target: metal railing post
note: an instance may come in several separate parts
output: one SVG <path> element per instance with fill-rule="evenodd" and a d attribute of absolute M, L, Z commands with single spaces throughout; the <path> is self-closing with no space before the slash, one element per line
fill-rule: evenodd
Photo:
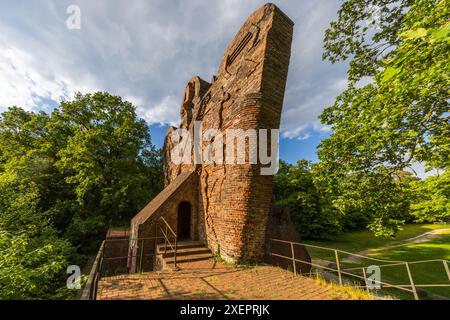
<path fill-rule="evenodd" d="M 140 257 L 140 273 L 142 273 L 142 266 L 143 254 L 144 244 L 144 240 L 141 240 L 141 244 Z"/>
<path fill-rule="evenodd" d="M 408 262 L 405 262 L 405 266 L 407 271 L 413 293 L 415 300 L 419 300 L 419 299 L 416 288 L 414 284 L 413 278 L 410 270 Z"/>
<path fill-rule="evenodd" d="M 95 276 L 94 281 L 94 286 L 92 294 L 91 300 L 96 300 L 97 296 L 98 289 L 98 285 L 99 277 L 98 272 Z"/>
<path fill-rule="evenodd" d="M 174 255 L 174 267 L 176 270 L 177 266 L 177 240 L 175 237 L 175 242 L 174 246 L 175 244 Z"/>
<path fill-rule="evenodd" d="M 369 289 L 367 278 L 366 272 L 364 266 L 362 269 L 363 272 L 364 282 L 367 292 L 371 291 Z"/>
<path fill-rule="evenodd" d="M 98 283 L 101 277 L 99 273 L 100 268 L 103 263 L 105 240 L 104 240 L 101 245 L 99 250 L 97 254 L 90 272 L 89 277 L 86 284 L 84 288 L 80 300 L 95 300 L 97 295 Z"/>
<path fill-rule="evenodd" d="M 293 269 L 294 275 L 297 275 L 296 266 L 295 255 L 294 250 L 294 246 L 293 242 L 290 242 L 291 249 L 292 261 L 293 265 Z"/>
<path fill-rule="evenodd" d="M 448 264 L 446 260 L 443 260 L 444 268 L 447 274 L 447 276 L 450 282 L 450 272 Z"/>
<path fill-rule="evenodd" d="M 378 259 L 332 248 L 323 247 L 296 242 L 291 242 L 295 245 L 302 245 L 308 248 L 312 248 L 325 250 L 330 253 L 334 251 L 336 260 L 336 268 L 325 265 L 320 262 L 309 261 L 301 260 L 301 257 L 296 257 L 295 262 L 304 263 L 312 267 L 309 272 L 309 276 L 319 275 L 318 269 L 330 272 L 337 272 L 339 275 L 339 283 L 344 285 L 343 281 L 345 281 L 344 276 L 356 277 L 359 281 L 364 280 L 365 281 L 366 289 L 369 293 L 377 287 L 372 287 L 372 276 L 367 272 L 366 267 L 359 266 L 357 267 L 352 267 L 340 266 L 340 260 L 339 253 L 346 257 L 348 255 L 368 259 L 372 261 L 387 263 L 378 267 L 388 267 L 405 265 L 409 279 L 410 284 L 397 284 L 394 282 L 383 281 L 373 279 L 374 284 L 384 285 L 387 288 L 395 288 L 404 292 L 413 293 L 416 300 L 420 300 L 420 293 L 419 288 L 450 288 L 450 284 L 446 281 L 445 284 L 441 283 L 425 284 L 415 284 L 410 266 L 413 264 L 436 262 L 444 264 L 445 273 L 450 281 L 450 268 L 449 261 L 444 259 L 434 260 L 416 261 L 408 262 L 404 261 L 386 260 Z M 280 254 L 273 252 L 272 247 L 270 247 L 270 255 L 276 257 L 292 262 L 293 258 L 286 253 L 284 254 Z M 290 241 L 268 238 L 269 241 L 292 245 Z M 351 273 L 352 270 L 362 270 L 362 275 L 357 273 Z"/>
<path fill-rule="evenodd" d="M 164 252 L 166 255 L 167 251 L 167 244 L 169 244 L 171 249 L 175 252 L 173 252 L 174 262 L 174 267 L 176 270 L 177 266 L 177 261 L 176 263 L 177 255 L 177 243 L 178 237 L 177 235 L 170 226 L 166 220 L 162 217 L 158 219 L 163 222 L 165 226 L 165 233 L 161 226 L 160 229 L 162 233 L 163 233 L 165 242 L 164 243 Z M 170 231 L 170 239 L 169 237 L 169 230 Z M 173 237 L 174 240 L 169 240 Z"/>
<path fill-rule="evenodd" d="M 341 272 L 339 259 L 338 252 L 337 250 L 334 250 L 335 254 L 335 256 L 337 268 L 339 280 L 339 285 L 343 286 L 341 285 L 343 285 L 342 279 L 342 275 Z"/>
<path fill-rule="evenodd" d="M 101 256 L 100 261 L 98 268 L 98 274 L 99 272 L 101 277 L 103 271 L 103 267 L 104 255 L 105 251 L 104 246 L 102 252 Z M 106 241 L 105 242 L 106 244 Z"/>
<path fill-rule="evenodd" d="M 168 234 L 168 227 L 166 224 L 165 233 L 165 244 L 164 253 L 167 253 L 167 242 L 168 238 L 167 240 Z"/>

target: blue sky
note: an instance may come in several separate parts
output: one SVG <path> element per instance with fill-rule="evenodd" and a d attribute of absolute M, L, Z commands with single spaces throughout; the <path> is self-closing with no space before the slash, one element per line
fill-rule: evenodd
<path fill-rule="evenodd" d="M 70 100 L 76 92 L 88 93 L 102 90 L 120 96 L 136 105 L 138 114 L 149 123 L 154 143 L 160 148 L 169 125 L 177 126 L 179 122 L 179 111 L 186 83 L 195 75 L 209 81 L 216 72 L 227 46 L 248 16 L 266 2 L 259 0 L 165 0 L 0 0 L 0 113 L 15 104 L 29 110 L 50 112 L 61 100 Z M 347 63 L 332 64 L 322 61 L 324 31 L 336 17 L 341 0 L 273 0 L 295 23 L 291 60 L 281 122 L 280 158 L 292 163 L 300 159 L 317 160 L 316 149 L 321 140 L 330 134 L 328 128 L 322 125 L 318 118 L 324 108 L 332 104 L 336 96 L 347 87 Z M 68 29 L 66 23 L 70 15 L 66 11 L 70 5 L 77 5 L 81 13 L 81 29 Z M 420 176 L 424 176 L 423 167 L 417 164 L 414 168 Z"/>
<path fill-rule="evenodd" d="M 316 147 L 322 139 L 328 137 L 330 133 L 328 132 L 322 132 L 313 134 L 307 139 L 302 140 L 287 138 L 280 138 L 280 158 L 288 162 L 293 163 L 300 159 L 307 159 L 314 162 L 317 161 Z M 169 127 L 170 126 L 166 125 L 155 124 L 150 126 L 150 131 L 152 138 L 152 142 L 159 147 L 163 146 L 164 138 Z"/>
<path fill-rule="evenodd" d="M 262 1 L 219 0 L 215 1 L 197 0 L 186 1 L 182 0 L 136 0 L 130 1 L 108 0 L 86 1 L 21 0 L 11 1 L 1 0 L 0 23 L 0 112 L 12 105 L 18 105 L 30 110 L 40 110 L 49 111 L 62 100 L 71 99 L 76 91 L 84 93 L 102 90 L 121 96 L 135 104 L 139 115 L 150 123 L 154 144 L 161 146 L 168 125 L 177 125 L 179 121 L 179 110 L 185 85 L 193 75 L 197 75 L 209 81 L 217 69 L 225 49 L 248 15 L 266 2 Z M 280 157 L 292 163 L 301 158 L 316 161 L 316 145 L 330 133 L 318 120 L 318 116 L 346 86 L 346 64 L 332 65 L 321 60 L 323 33 L 336 14 L 340 0 L 286 0 L 274 1 L 295 23 L 295 29 L 291 61 L 281 125 Z M 69 5 L 78 5 L 81 11 L 81 30 L 69 30 L 66 26 L 66 21 L 69 16 L 66 11 Z"/>

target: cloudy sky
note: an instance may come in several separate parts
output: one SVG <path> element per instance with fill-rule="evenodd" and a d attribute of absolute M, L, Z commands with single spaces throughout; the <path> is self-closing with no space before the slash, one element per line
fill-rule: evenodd
<path fill-rule="evenodd" d="M 49 111 L 63 99 L 70 99 L 77 90 L 84 93 L 105 90 L 129 100 L 137 106 L 139 115 L 145 118 L 151 125 L 151 131 L 155 144 L 160 145 L 169 124 L 177 124 L 179 120 L 179 110 L 185 85 L 194 74 L 209 81 L 216 70 L 226 47 L 247 17 L 265 2 L 256 0 L 131 0 L 127 1 L 109 0 L 84 1 L 40 0 L 0 0 L 0 112 L 12 105 L 18 105 L 30 110 L 42 110 Z M 335 96 L 345 88 L 347 66 L 343 64 L 334 65 L 321 61 L 323 32 L 336 16 L 340 0 L 285 0 L 274 2 L 296 23 L 290 69 L 282 120 L 281 158 L 293 162 L 301 158 L 316 160 L 315 149 L 320 140 L 329 134 L 317 119 L 323 108 L 332 103 Z M 78 5 L 81 11 L 81 30 L 67 29 L 66 22 L 69 16 L 66 9 L 71 5 Z"/>

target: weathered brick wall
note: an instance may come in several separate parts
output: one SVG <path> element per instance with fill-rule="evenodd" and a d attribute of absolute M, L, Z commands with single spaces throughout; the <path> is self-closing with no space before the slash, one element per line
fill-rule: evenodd
<path fill-rule="evenodd" d="M 168 223 L 173 230 L 177 233 L 178 219 L 178 207 L 181 202 L 185 201 L 191 203 L 191 238 L 194 240 L 198 239 L 198 233 L 196 228 L 198 216 L 198 176 L 196 172 L 193 172 L 185 182 L 180 185 L 170 196 L 158 209 L 154 211 L 152 217 L 139 225 L 139 235 L 146 237 L 154 237 L 154 229 L 152 229 L 153 221 L 155 221 L 162 216 Z M 157 236 L 161 236 L 160 232 Z"/>
<path fill-rule="evenodd" d="M 178 218 L 178 205 L 185 200 L 191 204 L 191 239 L 198 239 L 197 224 L 199 214 L 198 209 L 198 174 L 194 171 L 185 171 L 176 178 L 176 179 L 155 198 L 137 215 L 131 221 L 131 237 L 129 252 L 129 259 L 128 263 L 131 271 L 134 272 L 139 268 L 139 257 L 142 251 L 146 255 L 154 254 L 156 243 L 148 238 L 162 237 L 163 236 L 158 226 L 162 226 L 165 232 L 165 225 L 159 221 L 159 217 L 163 217 L 174 231 L 177 232 Z M 149 261 L 143 266 L 148 270 Z M 146 239 L 143 245 L 142 247 L 142 239 Z M 164 242 L 164 240 L 159 240 L 159 242 Z M 175 240 L 171 237 L 171 241 Z"/>
<path fill-rule="evenodd" d="M 210 85 L 198 78 L 193 78 L 186 88 L 182 111 L 181 128 L 188 128 L 193 134 L 193 120 L 202 121 L 203 132 L 209 129 L 220 129 L 224 135 L 222 140 L 226 141 L 225 129 L 279 129 L 280 118 L 289 63 L 293 24 L 282 12 L 273 5 L 269 4 L 258 10 L 250 16 L 226 50 L 217 74 Z M 262 259 L 266 227 L 272 192 L 272 176 L 264 176 L 260 174 L 260 165 L 245 165 L 213 164 L 202 166 L 200 172 L 200 210 L 199 234 L 214 251 L 219 251 L 224 258 L 231 260 L 258 260 Z M 191 169 L 181 165 L 175 166 L 168 160 L 165 167 L 169 170 L 167 183 L 174 179 L 173 173 Z M 170 158 L 171 143 L 166 139 L 166 160 Z M 205 142 L 203 149 L 211 142 Z M 226 145 L 223 152 L 226 158 Z M 246 156 L 248 162 L 249 158 L 247 149 Z M 202 95 L 205 88 L 209 89 Z"/>
<path fill-rule="evenodd" d="M 181 128 L 189 130 L 194 139 L 194 121 L 201 121 L 203 133 L 209 129 L 219 129 L 223 134 L 223 155 L 227 156 L 226 129 L 278 129 L 279 127 L 289 63 L 293 29 L 293 23 L 274 4 L 267 4 L 252 14 L 245 23 L 227 48 L 216 76 L 209 83 L 197 77 L 192 78 L 186 87 L 181 109 Z M 265 238 L 269 212 L 271 205 L 273 176 L 260 174 L 260 164 L 249 164 L 249 151 L 245 150 L 247 164 L 228 164 L 218 163 L 197 165 L 193 164 L 194 150 L 191 148 L 192 164 L 175 164 L 170 157 L 174 146 L 170 138 L 175 128 L 170 128 L 165 143 L 165 192 L 173 193 L 159 209 L 150 206 L 147 210 L 148 214 L 141 213 L 133 221 L 132 236 L 151 235 L 150 225 L 159 215 L 163 215 L 176 229 L 178 204 L 184 200 L 189 201 L 196 212 L 191 222 L 197 227 L 193 238 L 205 241 L 212 250 L 219 251 L 223 258 L 234 261 L 259 261 L 263 258 Z M 193 179 L 176 190 L 167 191 L 185 172 L 198 172 L 197 180 Z M 215 140 L 202 143 L 202 152 Z M 239 138 L 245 139 L 246 135 L 244 131 Z M 235 155 L 238 150 L 234 147 Z"/>

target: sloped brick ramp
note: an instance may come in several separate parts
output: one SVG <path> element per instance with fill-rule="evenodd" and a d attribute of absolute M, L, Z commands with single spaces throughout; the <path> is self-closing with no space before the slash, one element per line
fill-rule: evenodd
<path fill-rule="evenodd" d="M 335 287 L 323 285 L 311 278 L 302 276 L 295 276 L 291 273 L 280 268 L 269 266 L 261 266 L 248 268 L 234 267 L 215 262 L 210 260 L 179 264 L 180 270 L 144 273 L 104 278 L 99 282 L 97 299 L 101 300 L 130 299 L 220 299 L 263 299 L 286 300 L 350 299 L 349 295 Z"/>

